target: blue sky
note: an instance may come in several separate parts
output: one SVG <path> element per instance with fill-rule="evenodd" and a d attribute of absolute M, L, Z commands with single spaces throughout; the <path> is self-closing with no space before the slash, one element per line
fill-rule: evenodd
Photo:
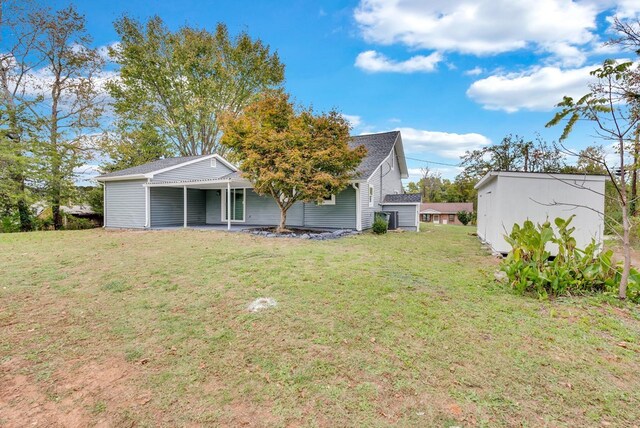
<path fill-rule="evenodd" d="M 118 40 L 111 23 L 124 13 L 143 20 L 156 13 L 174 30 L 184 24 L 213 29 L 218 21 L 226 23 L 233 34 L 243 30 L 267 43 L 278 52 L 286 66 L 286 88 L 300 103 L 311 104 L 318 110 L 337 108 L 352 120 L 355 134 L 401 129 L 408 157 L 456 165 L 463 151 L 499 141 L 510 132 L 532 138 L 537 131 L 549 142 L 558 138 L 561 128 L 544 129 L 544 124 L 553 116 L 553 106 L 565 94 L 578 96 L 586 93 L 590 70 L 607 57 L 629 58 L 632 54 L 601 46 L 607 38 L 611 15 L 628 18 L 639 17 L 640 0 L 457 0 L 269 1 L 148 1 L 95 0 L 75 3 L 85 16 L 96 46 L 108 45 Z M 579 149 L 595 142 L 587 125 L 578 128 L 566 145 Z M 425 163 L 407 160 L 414 180 Z M 450 179 L 457 173 L 456 168 L 432 165 Z M 67 1 L 54 1 L 54 7 L 66 5 Z"/>

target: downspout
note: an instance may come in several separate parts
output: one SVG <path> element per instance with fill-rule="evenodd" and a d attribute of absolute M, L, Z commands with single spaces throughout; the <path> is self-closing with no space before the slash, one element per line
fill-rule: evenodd
<path fill-rule="evenodd" d="M 150 179 L 147 179 L 147 183 L 145 185 L 145 228 L 150 228 L 150 187 L 147 185 L 150 183 Z"/>
<path fill-rule="evenodd" d="M 362 214 L 362 206 L 360 198 L 361 196 L 360 188 L 360 184 L 358 183 L 352 183 L 352 186 L 355 190 L 356 196 L 355 194 L 356 204 L 356 230 L 361 232 L 362 228 L 361 218 Z"/>

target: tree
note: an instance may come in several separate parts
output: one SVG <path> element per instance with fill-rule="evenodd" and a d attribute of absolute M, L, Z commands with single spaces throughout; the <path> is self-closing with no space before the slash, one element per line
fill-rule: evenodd
<path fill-rule="evenodd" d="M 409 182 L 406 189 L 407 193 L 421 193 L 421 189 L 419 185 L 415 182 Z"/>
<path fill-rule="evenodd" d="M 13 140 L 16 148 L 12 153 L 18 167 L 14 176 L 16 182 L 21 182 L 22 190 L 26 189 L 26 183 L 40 191 L 48 200 L 52 209 L 55 228 L 62 228 L 61 202 L 73 190 L 74 169 L 90 157 L 93 144 L 88 135 L 96 129 L 105 102 L 99 87 L 100 75 L 104 62 L 96 49 L 90 47 L 92 41 L 86 30 L 84 16 L 80 15 L 73 6 L 53 12 L 49 8 L 33 7 L 28 2 L 26 7 L 21 8 L 12 40 L 16 41 L 13 53 L 4 58 L 2 70 L 3 111 L 8 119 L 4 140 Z M 21 160 L 26 167 L 19 167 Z"/>
<path fill-rule="evenodd" d="M 336 111 L 317 115 L 309 108 L 296 108 L 287 94 L 280 90 L 269 90 L 262 94 L 257 101 L 249 105 L 240 116 L 228 115 L 224 122 L 224 134 L 222 142 L 233 151 L 233 155 L 240 161 L 243 176 L 252 182 L 256 193 L 273 197 L 281 212 L 281 217 L 277 232 L 286 232 L 286 218 L 288 209 L 297 201 L 320 202 L 325 198 L 344 189 L 355 175 L 355 170 L 367 152 L 363 145 L 351 150 L 348 144 L 350 139 L 348 122 Z"/>
<path fill-rule="evenodd" d="M 596 77 L 597 82 L 590 86 L 590 92 L 577 100 L 567 96 L 557 105 L 561 110 L 547 123 L 547 127 L 558 125 L 562 120 L 567 119 L 560 140 L 564 141 L 570 134 L 579 120 L 586 120 L 593 123 L 596 134 L 605 141 L 615 141 L 619 159 L 619 175 L 617 176 L 605 162 L 601 162 L 615 186 L 619 205 L 622 211 L 623 245 L 624 258 L 623 267 L 619 289 L 619 299 L 625 299 L 630 269 L 630 237 L 629 202 L 627 187 L 626 159 L 628 144 L 633 141 L 633 135 L 639 123 L 640 91 L 629 79 L 629 71 L 633 65 L 631 62 L 619 63 L 613 60 L 606 60 L 601 67 L 591 72 L 592 76 Z"/>
<path fill-rule="evenodd" d="M 73 190 L 74 170 L 90 157 L 94 144 L 89 134 L 97 129 L 105 103 L 105 98 L 99 87 L 104 61 L 98 51 L 91 47 L 92 40 L 86 30 L 85 19 L 72 5 L 53 13 L 47 9 L 41 9 L 30 14 L 33 24 L 42 29 L 43 35 L 36 40 L 34 53 L 42 62 L 45 77 L 33 75 L 28 82 L 31 87 L 31 99 L 36 101 L 28 104 L 32 137 L 36 140 L 34 154 L 39 164 L 38 177 L 52 208 L 54 228 L 59 229 L 63 227 L 60 204 Z"/>
<path fill-rule="evenodd" d="M 33 226 L 29 207 L 30 197 L 26 182 L 26 177 L 33 166 L 33 157 L 29 156 L 30 144 L 24 124 L 24 115 L 26 108 L 26 101 L 24 100 L 25 82 L 34 67 L 39 65 L 26 60 L 32 55 L 37 39 L 43 30 L 35 26 L 29 16 L 29 10 L 34 5 L 29 1 L 14 1 L 2 0 L 0 4 L 0 40 L 2 48 L 0 54 L 0 216 L 10 215 L 16 210 L 21 231 L 30 231 Z"/>
<path fill-rule="evenodd" d="M 158 16 L 154 17 L 144 24 L 126 16 L 114 23 L 121 42 L 108 50 L 111 57 L 120 67 L 120 78 L 109 83 L 109 91 L 114 100 L 114 107 L 117 117 L 117 133 L 123 145 L 111 144 L 108 150 L 118 167 L 145 162 L 169 154 L 187 156 L 215 153 L 224 154 L 226 148 L 220 145 L 220 119 L 222 115 L 236 116 L 265 89 L 277 87 L 284 81 L 284 67 L 276 53 L 271 53 L 269 47 L 243 32 L 231 39 L 225 24 L 218 24 L 214 33 L 186 26 L 172 33 Z"/>
<path fill-rule="evenodd" d="M 605 152 L 603 146 L 599 145 L 592 146 L 589 146 L 585 148 L 578 153 L 578 158 L 576 166 L 578 172 L 589 174 L 606 174 L 608 170 L 603 166 L 606 165 L 605 160 Z"/>
<path fill-rule="evenodd" d="M 479 178 L 491 171 L 553 172 L 559 172 L 564 167 L 564 157 L 558 148 L 549 144 L 540 137 L 536 137 L 535 141 L 525 141 L 523 137 L 516 135 L 508 135 L 498 144 L 467 152 L 462 157 L 463 175 L 469 178 Z"/>

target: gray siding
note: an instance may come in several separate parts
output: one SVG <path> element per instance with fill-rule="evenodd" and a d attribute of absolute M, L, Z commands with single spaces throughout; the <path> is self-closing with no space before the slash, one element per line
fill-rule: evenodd
<path fill-rule="evenodd" d="M 124 228 L 144 228 L 145 224 L 145 187 L 143 186 L 146 180 L 132 180 L 128 181 L 121 181 L 105 182 L 105 227 Z"/>
<path fill-rule="evenodd" d="M 398 163 L 397 155 L 394 148 L 392 153 L 381 165 L 374 173 L 367 182 L 361 183 L 361 192 L 362 226 L 363 229 L 371 228 L 374 220 L 374 212 L 381 210 L 380 202 L 386 194 L 402 193 L 402 185 Z M 372 207 L 369 207 L 369 198 L 368 200 L 369 185 L 373 186 L 374 190 L 374 202 Z"/>
<path fill-rule="evenodd" d="M 205 190 L 195 189 L 188 189 L 187 199 L 188 211 L 187 215 L 188 225 L 202 225 L 206 223 L 206 201 Z"/>
<path fill-rule="evenodd" d="M 183 200 L 183 188 L 174 188 L 150 187 L 151 227 L 176 226 L 183 225 L 183 215 L 184 211 Z"/>
<path fill-rule="evenodd" d="M 206 190 L 206 219 L 205 217 L 206 224 L 221 224 L 221 190 Z"/>
<path fill-rule="evenodd" d="M 260 226 L 274 226 L 278 224 L 280 220 L 280 212 L 279 208 L 271 196 L 261 196 L 257 194 L 251 189 L 246 189 L 246 212 L 245 210 L 246 221 L 242 224 Z M 221 205 L 221 190 L 206 190 L 206 224 L 222 224 Z M 303 203 L 297 203 L 288 210 L 287 217 L 287 225 L 292 226 L 303 226 Z"/>
<path fill-rule="evenodd" d="M 184 180 L 188 181 L 201 180 L 207 180 L 216 179 L 231 173 L 233 171 L 217 160 L 215 168 L 211 166 L 211 159 L 205 159 L 185 166 L 179 167 L 170 171 L 158 174 L 154 176 L 152 181 L 179 181 Z"/>
<path fill-rule="evenodd" d="M 271 196 L 261 196 L 257 194 L 251 189 L 247 189 L 246 204 L 246 224 L 251 225 L 277 225 L 280 221 L 280 210 L 278 206 Z M 303 226 L 304 205 L 301 203 L 296 203 L 287 211 L 287 220 L 286 224 L 289 226 Z"/>
<path fill-rule="evenodd" d="M 398 205 L 386 204 L 381 207 L 385 211 L 398 211 L 398 218 L 399 228 L 409 230 L 416 231 L 416 221 L 418 214 L 418 205 Z"/>
<path fill-rule="evenodd" d="M 304 226 L 308 227 L 356 229 L 356 204 L 355 189 L 350 186 L 336 195 L 336 201 L 335 205 L 318 205 L 315 203 L 308 203 L 304 204 Z"/>

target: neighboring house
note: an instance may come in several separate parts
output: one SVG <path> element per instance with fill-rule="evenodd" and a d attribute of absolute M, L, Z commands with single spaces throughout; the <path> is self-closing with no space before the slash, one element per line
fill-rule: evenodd
<path fill-rule="evenodd" d="M 103 216 L 95 212 L 91 206 L 87 205 L 73 205 L 71 206 L 60 206 L 60 211 L 66 215 L 63 219 L 63 225 L 66 226 L 67 220 L 66 216 L 74 217 L 80 219 L 86 219 L 92 222 L 96 228 L 103 225 Z M 37 202 L 31 206 L 32 209 L 37 217 L 42 220 L 51 219 L 52 215 L 52 209 L 43 202 Z"/>
<path fill-rule="evenodd" d="M 422 203 L 421 206 L 420 213 L 421 221 L 440 224 L 451 224 L 462 225 L 456 214 L 461 211 L 465 211 L 471 213 L 473 212 L 473 202 L 464 202 L 462 203 Z"/>
<path fill-rule="evenodd" d="M 151 228 L 173 226 L 226 225 L 229 230 L 234 223 L 250 226 L 273 226 L 278 224 L 280 216 L 279 208 L 271 196 L 261 196 L 254 192 L 252 184 L 244 178 L 238 168 L 217 154 L 200 156 L 164 159 L 100 176 L 96 179 L 104 184 L 104 211 L 105 227 L 120 228 Z M 356 177 L 347 188 L 337 194 L 330 195 L 321 203 L 297 202 L 287 212 L 287 226 L 297 227 L 364 230 L 372 227 L 375 211 L 394 210 L 399 211 L 399 223 L 403 229 L 418 230 L 419 202 L 403 195 L 401 179 L 409 177 L 400 132 L 395 131 L 353 137 L 350 146 L 364 145 L 368 152 L 356 171 Z M 398 195 L 396 199 L 384 199 L 392 195 Z"/>
<path fill-rule="evenodd" d="M 604 212 L 605 176 L 576 174 L 533 173 L 517 172 L 489 172 L 474 186 L 478 191 L 477 220 L 477 232 L 479 237 L 491 246 L 494 251 L 505 254 L 512 249 L 503 237 L 511 232 L 514 224 L 522 225 L 527 219 L 535 223 L 543 223 L 548 220 L 552 223 L 558 217 L 566 218 L 575 215 L 571 225 L 575 230 L 573 235 L 576 240 L 578 248 L 584 248 L 594 239 L 598 244 L 602 244 L 604 231 Z M 551 245 L 548 249 L 553 253 L 557 250 Z"/>

